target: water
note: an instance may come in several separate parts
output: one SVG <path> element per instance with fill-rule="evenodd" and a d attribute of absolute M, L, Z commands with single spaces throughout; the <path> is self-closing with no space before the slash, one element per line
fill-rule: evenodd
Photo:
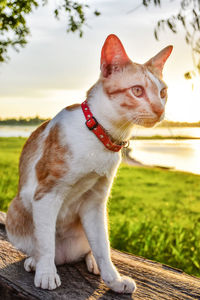
<path fill-rule="evenodd" d="M 200 174 L 200 140 L 194 140 L 190 139 L 186 140 L 174 140 L 170 139 L 164 140 L 137 140 L 137 136 L 151 136 L 155 135 L 168 136 L 180 136 L 195 137 L 200 138 L 200 128 L 150 128 L 147 129 L 143 128 L 136 128 L 133 132 L 135 139 L 130 142 L 131 152 L 131 156 L 137 160 L 147 165 L 154 165 L 168 167 L 173 168 L 177 170 L 186 171 L 198 174 Z M 37 127 L 34 126 L 0 126 L 0 137 L 17 137 L 19 136 L 24 137 L 28 137 L 32 131 Z"/>
<path fill-rule="evenodd" d="M 145 137 L 158 135 L 163 136 L 179 136 L 196 137 L 200 138 L 200 128 L 188 128 L 190 127 L 182 128 L 148 128 L 136 127 L 133 131 L 133 135 L 134 137 L 143 136 Z M 0 128 L 0 137 L 28 137 L 30 134 L 38 126 L 9 126 L 1 125 Z"/>
<path fill-rule="evenodd" d="M 168 167 L 178 170 L 190 172 L 200 174 L 200 140 L 172 140 L 135 140 L 130 142 L 131 150 L 131 156 L 135 159 L 147 165 L 152 165 Z"/>
<path fill-rule="evenodd" d="M 158 128 L 160 127 L 154 128 L 146 128 L 138 127 L 133 130 L 133 135 L 134 137 L 141 136 L 148 137 L 157 135 L 162 136 L 172 137 L 176 136 L 193 137 L 200 138 L 200 127 L 196 128 L 197 127 L 189 127 L 179 128 L 181 127 L 175 128 Z"/>
<path fill-rule="evenodd" d="M 196 128 L 188 127 L 182 128 L 177 128 L 138 128 L 134 129 L 133 133 L 135 138 L 130 144 L 131 150 L 131 156 L 135 159 L 147 165 L 151 165 L 162 166 L 172 168 L 183 171 L 191 172 L 196 174 L 200 174 L 200 132 L 200 128 Z M 171 137 L 179 136 L 199 138 L 199 140 L 188 139 L 186 140 L 177 140 L 172 139 L 162 140 L 137 140 L 137 136 L 154 136 L 157 135 Z"/>
<path fill-rule="evenodd" d="M 34 131 L 37 126 L 7 126 L 1 125 L 0 128 L 0 137 L 28 137 L 32 131 Z"/>

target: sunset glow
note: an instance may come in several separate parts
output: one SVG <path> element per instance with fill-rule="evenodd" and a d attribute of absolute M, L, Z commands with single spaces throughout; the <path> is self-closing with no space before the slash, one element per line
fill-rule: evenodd
<path fill-rule="evenodd" d="M 52 117 L 59 111 L 66 106 L 76 102 L 82 102 L 85 98 L 86 92 L 95 82 L 98 78 L 100 70 L 99 69 L 100 51 L 106 36 L 111 33 L 117 34 L 121 39 L 130 58 L 135 62 L 143 63 L 167 45 L 174 44 L 174 50 L 164 70 L 164 78 L 169 88 L 169 96 L 166 111 L 166 118 L 170 120 L 193 122 L 200 120 L 200 91 L 199 86 L 200 78 L 196 78 L 191 81 L 184 80 L 184 73 L 193 68 L 190 48 L 186 44 L 182 34 L 175 35 L 167 31 L 161 32 L 159 42 L 154 39 L 153 32 L 157 20 L 176 12 L 178 8 L 174 2 L 169 5 L 165 2 L 161 8 L 152 7 L 147 10 L 142 6 L 133 13 L 127 13 L 141 1 L 127 1 L 126 8 L 122 4 L 122 0 L 97 1 L 88 1 L 92 7 L 98 8 L 102 14 L 97 18 L 89 15 L 88 22 L 92 28 L 85 27 L 84 36 L 81 40 L 76 34 L 66 34 L 64 20 L 57 21 L 52 17 L 52 7 L 39 8 L 30 18 L 29 22 L 32 34 L 29 44 L 18 53 L 10 52 L 11 60 L 6 64 L 2 65 L 0 72 L 0 118 L 25 117 L 38 115 L 42 117 Z"/>

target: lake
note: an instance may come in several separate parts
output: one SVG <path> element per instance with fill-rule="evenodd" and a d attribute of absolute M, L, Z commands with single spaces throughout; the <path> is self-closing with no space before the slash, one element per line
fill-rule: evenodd
<path fill-rule="evenodd" d="M 131 140 L 130 144 L 131 150 L 131 156 L 135 159 L 143 163 L 148 165 L 152 165 L 168 167 L 183 171 L 191 172 L 196 174 L 200 174 L 200 139 L 198 140 L 186 139 L 188 140 L 175 140 L 171 139 L 161 140 L 137 140 L 137 136 L 151 136 L 158 135 L 170 137 L 177 136 L 183 136 L 200 138 L 200 128 L 147 128 L 149 129 L 141 128 L 135 128 L 133 131 L 134 140 Z M 37 127 L 34 126 L 0 126 L 0 137 L 16 137 L 20 136 L 24 137 L 28 137 L 32 131 Z"/>
<path fill-rule="evenodd" d="M 132 150 L 130 154 L 133 158 L 147 165 L 162 166 L 172 168 L 178 170 L 200 174 L 200 128 L 184 127 L 186 128 L 148 128 L 148 129 L 139 127 L 134 129 L 133 132 L 134 140 L 130 141 L 130 146 Z M 173 137 L 177 136 L 184 137 L 192 137 L 199 138 L 199 140 L 190 139 L 184 140 L 173 139 L 157 140 L 137 140 L 137 137 L 143 136 L 148 137 L 157 135 L 168 137 Z"/>
<path fill-rule="evenodd" d="M 190 172 L 200 174 L 200 140 L 172 140 L 168 139 L 166 140 L 134 140 L 130 142 L 130 145 L 132 150 L 130 154 L 133 158 L 145 164 L 149 165 L 169 167 L 178 170 Z"/>
<path fill-rule="evenodd" d="M 12 126 L 0 125 L 0 137 L 28 137 L 30 134 L 37 126 Z"/>
<path fill-rule="evenodd" d="M 193 127 L 189 127 L 179 128 L 181 127 L 175 128 L 163 128 L 157 127 L 153 128 L 149 128 L 136 127 L 133 131 L 133 135 L 134 137 L 141 136 L 148 137 L 157 135 L 171 137 L 180 136 L 189 137 L 193 137 L 200 138 L 200 127 L 196 128 L 198 127 L 191 128 Z"/>

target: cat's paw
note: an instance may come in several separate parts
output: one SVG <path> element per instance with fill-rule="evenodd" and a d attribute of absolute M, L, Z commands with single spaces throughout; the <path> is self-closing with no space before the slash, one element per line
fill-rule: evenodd
<path fill-rule="evenodd" d="M 36 265 L 35 259 L 32 257 L 28 257 L 24 262 L 24 267 L 27 272 L 35 271 Z"/>
<path fill-rule="evenodd" d="M 55 289 L 61 285 L 61 283 L 60 278 L 58 274 L 54 272 L 52 273 L 37 273 L 37 271 L 34 279 L 34 283 L 36 287 L 41 287 L 39 288 L 51 290 Z"/>
<path fill-rule="evenodd" d="M 57 274 L 57 270 L 55 264 L 50 260 L 43 258 L 36 264 L 36 271 L 34 281 L 35 286 L 44 289 L 52 290 L 55 289 L 61 285 L 61 283 L 59 275 Z"/>
<path fill-rule="evenodd" d="M 136 284 L 134 280 L 129 277 L 125 276 L 120 276 L 120 277 L 112 281 L 105 282 L 108 287 L 114 291 L 118 293 L 133 293 L 136 289 Z"/>
<path fill-rule="evenodd" d="M 96 274 L 94 275 L 99 275 L 100 273 L 95 259 L 92 253 L 93 252 L 90 252 L 86 255 L 85 259 L 88 271 L 91 273 Z"/>

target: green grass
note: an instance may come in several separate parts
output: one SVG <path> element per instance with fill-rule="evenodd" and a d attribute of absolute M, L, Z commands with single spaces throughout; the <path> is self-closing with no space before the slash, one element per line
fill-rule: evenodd
<path fill-rule="evenodd" d="M 16 194 L 17 190 L 18 180 L 18 165 L 20 153 L 25 140 L 24 138 L 17 138 L 11 137 L 13 138 L 0 138 L 0 210 L 2 210 L 6 211 L 9 203 Z"/>
<path fill-rule="evenodd" d="M 119 170 L 114 184 L 109 202 L 110 239 L 112 247 L 164 263 L 183 270 L 190 274 L 200 276 L 200 176 L 194 175 L 188 173 L 167 171 L 154 168 L 147 168 L 131 167 L 122 165 Z M 24 143 L 25 139 L 21 138 L 0 138 L 0 210 L 6 211 L 9 203 L 15 195 L 17 190 L 18 174 L 18 166 L 19 154 Z"/>
<path fill-rule="evenodd" d="M 167 171 L 154 168 L 142 168 L 125 166 L 121 166 L 112 190 L 112 195 L 109 202 L 111 243 L 112 247 L 129 252 L 179 268 L 190 274 L 200 276 L 200 176 L 195 175 L 188 173 Z"/>

